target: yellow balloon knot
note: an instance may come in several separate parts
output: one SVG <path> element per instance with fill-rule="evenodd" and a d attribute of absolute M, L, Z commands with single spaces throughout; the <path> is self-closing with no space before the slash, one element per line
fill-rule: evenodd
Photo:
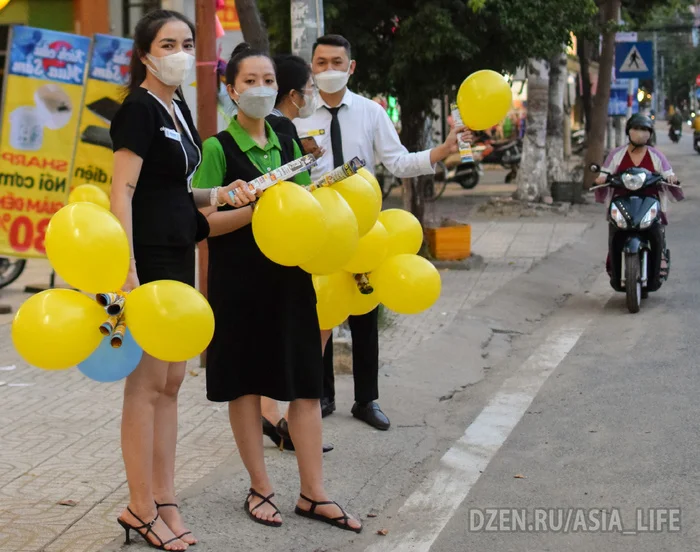
<path fill-rule="evenodd" d="M 368 295 L 374 292 L 374 289 L 370 283 L 368 276 L 368 272 L 363 274 L 353 274 L 357 286 L 360 293 L 364 295 Z"/>

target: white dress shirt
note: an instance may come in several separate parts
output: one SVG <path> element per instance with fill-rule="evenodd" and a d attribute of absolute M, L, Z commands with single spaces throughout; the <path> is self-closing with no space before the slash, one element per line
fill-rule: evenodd
<path fill-rule="evenodd" d="M 393 174 L 400 178 L 407 178 L 434 173 L 434 168 L 430 161 L 430 150 L 410 154 L 401 143 L 397 132 L 391 120 L 383 108 L 372 100 L 346 90 L 338 112 L 338 118 L 341 130 L 344 162 L 356 157 L 364 160 L 369 171 L 374 173 L 375 164 L 381 163 Z M 326 151 L 312 170 L 312 179 L 317 179 L 334 168 L 330 129 L 332 117 L 324 100 L 319 96 L 319 107 L 313 115 L 305 119 L 297 118 L 293 121 L 301 137 L 310 132 L 324 130 L 324 135 L 313 135 L 319 146 L 323 147 Z"/>

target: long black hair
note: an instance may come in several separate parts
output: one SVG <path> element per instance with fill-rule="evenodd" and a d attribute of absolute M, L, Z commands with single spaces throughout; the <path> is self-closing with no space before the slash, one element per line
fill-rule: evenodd
<path fill-rule="evenodd" d="M 303 94 L 303 91 L 311 75 L 311 69 L 308 63 L 302 58 L 298 56 L 290 54 L 275 55 L 273 59 L 277 69 L 277 76 L 278 92 L 276 100 L 277 107 L 291 91 L 296 90 Z"/>
<path fill-rule="evenodd" d="M 240 65 L 243 60 L 249 57 L 265 57 L 270 60 L 276 73 L 276 66 L 274 61 L 267 52 L 255 49 L 249 44 L 245 42 L 242 42 L 235 47 L 232 53 L 229 61 L 226 67 L 226 83 L 233 86 L 240 70 Z"/>
<path fill-rule="evenodd" d="M 135 91 L 143 82 L 146 78 L 147 72 L 146 66 L 142 63 L 141 58 L 150 52 L 151 46 L 161 28 L 170 21 L 177 20 L 181 21 L 188 25 L 192 33 L 193 38 L 195 38 L 195 26 L 187 17 L 177 11 L 160 9 L 149 12 L 140 19 L 135 28 L 130 67 L 130 78 L 126 87 L 128 93 Z"/>

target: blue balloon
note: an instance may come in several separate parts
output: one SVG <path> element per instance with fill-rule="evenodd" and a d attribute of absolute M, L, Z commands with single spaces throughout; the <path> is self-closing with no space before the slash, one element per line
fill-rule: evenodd
<path fill-rule="evenodd" d="M 78 369 L 87 377 L 100 382 L 116 382 L 126 377 L 133 372 L 141 359 L 143 352 L 127 328 L 121 347 L 113 348 L 110 343 L 110 336 L 105 336 L 96 351 L 86 360 L 78 365 Z"/>

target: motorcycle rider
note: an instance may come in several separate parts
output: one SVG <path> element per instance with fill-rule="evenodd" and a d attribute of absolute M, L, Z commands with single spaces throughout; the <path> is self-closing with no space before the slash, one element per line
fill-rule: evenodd
<path fill-rule="evenodd" d="M 683 118 L 679 111 L 675 110 L 673 106 L 670 106 L 669 111 L 669 135 L 672 140 L 674 139 L 672 135 L 674 131 L 678 130 L 682 132 Z"/>
<path fill-rule="evenodd" d="M 604 172 L 599 175 L 595 181 L 597 185 L 604 184 L 607 178 L 607 173 L 614 174 L 620 173 L 633 167 L 642 167 L 652 172 L 660 174 L 671 184 L 677 184 L 677 179 L 671 165 L 663 154 L 657 149 L 649 145 L 651 139 L 654 133 L 654 124 L 650 117 L 636 112 L 626 123 L 626 133 L 629 144 L 613 149 L 608 156 L 603 167 Z M 659 197 L 661 226 L 655 226 L 657 234 L 651 238 L 661 247 L 653 247 L 654 251 L 661 255 L 660 265 L 661 269 L 659 276 L 664 279 L 668 273 L 668 258 L 665 237 L 665 227 L 668 223 L 666 212 L 669 198 L 678 201 L 684 199 L 683 191 L 679 188 L 661 185 L 641 189 L 637 193 L 641 195 Z M 605 203 L 608 208 L 613 198 L 627 194 L 626 190 L 618 188 L 607 187 L 595 190 L 595 198 L 598 203 Z M 607 272 L 611 275 L 611 264 L 609 254 L 606 263 Z M 609 238 L 612 239 L 612 231 Z"/>

